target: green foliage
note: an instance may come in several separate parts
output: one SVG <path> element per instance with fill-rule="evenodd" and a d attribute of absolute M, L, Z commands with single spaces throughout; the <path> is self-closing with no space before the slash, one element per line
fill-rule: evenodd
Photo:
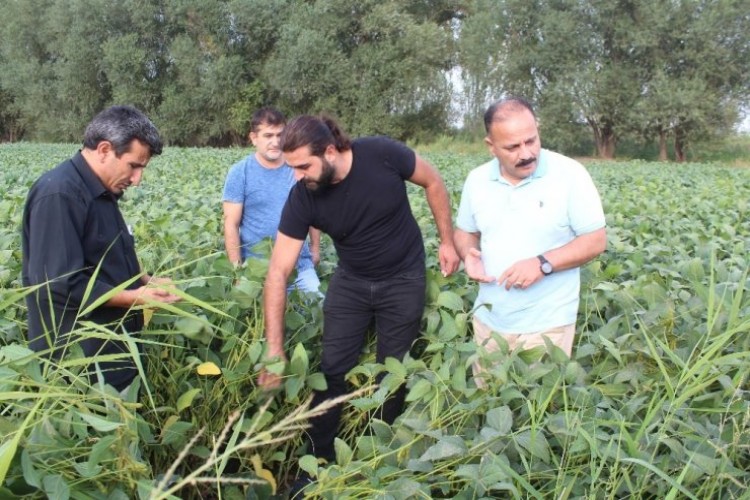
<path fill-rule="evenodd" d="M 637 137 L 639 141 L 661 140 L 662 159 L 666 160 L 666 140 L 673 141 L 676 158 L 684 162 L 688 147 L 706 136 L 720 136 L 738 122 L 738 111 L 749 96 L 750 51 L 745 34 L 750 28 L 750 18 L 743 3 L 732 0 L 712 2 L 694 1 L 563 1 L 473 0 L 462 25 L 459 56 L 470 103 L 469 120 L 479 116 L 486 98 L 508 93 L 524 95 L 536 102 L 546 137 L 559 148 L 570 150 L 582 125 L 589 127 L 598 156 L 613 158 L 617 141 L 627 137 Z"/>
<path fill-rule="evenodd" d="M 282 27 L 279 41 L 267 63 L 264 74 L 273 88 L 278 89 L 279 101 L 288 109 L 312 112 L 327 111 L 335 113 L 349 129 L 358 134 L 382 133 L 402 139 L 412 138 L 424 132 L 444 129 L 446 125 L 446 109 L 449 97 L 442 71 L 448 67 L 449 59 L 448 45 L 449 29 L 434 23 L 431 11 L 414 8 L 402 2 L 366 0 L 355 4 L 342 0 L 326 0 L 317 2 L 295 3 L 290 9 L 289 22 Z"/>
<path fill-rule="evenodd" d="M 612 157 L 620 141 L 642 145 L 657 143 L 659 159 L 695 160 L 701 157 L 698 147 L 724 135 L 738 123 L 749 98 L 750 50 L 745 35 L 750 28 L 746 5 L 741 0 L 690 1 L 464 0 L 364 0 L 354 4 L 345 0 L 236 0 L 163 2 L 159 0 L 7 0 L 0 23 L 0 140 L 77 141 L 84 126 L 96 112 L 111 104 L 134 104 L 152 117 L 170 144 L 193 146 L 243 144 L 250 115 L 259 105 L 274 104 L 290 115 L 325 112 L 338 116 L 353 135 L 382 133 L 413 142 L 425 143 L 461 124 L 470 135 L 480 129 L 481 116 L 490 100 L 512 93 L 523 95 L 537 103 L 546 143 L 569 154 Z"/>
<path fill-rule="evenodd" d="M 317 479 L 306 491 L 320 498 L 497 498 L 598 497 L 742 498 L 750 486 L 750 405 L 747 367 L 750 357 L 749 171 L 712 164 L 593 163 L 588 167 L 603 197 L 609 237 L 608 252 L 583 269 L 578 332 L 572 360 L 558 350 L 486 353 L 471 341 L 471 309 L 478 289 L 462 272 L 444 279 L 437 269 L 437 234 L 421 189 L 410 186 L 412 207 L 425 236 L 428 264 L 427 300 L 420 339 L 406 360 L 375 363 L 374 342 L 368 343 L 360 363 L 347 376 L 353 388 L 367 388 L 384 372 L 382 387 L 361 393 L 345 405 L 335 464 L 320 464 L 303 449 L 303 407 L 312 391 L 325 383 L 318 371 L 322 314 L 318 301 L 292 293 L 286 315 L 288 363 L 266 366 L 284 375 L 281 390 L 264 395 L 256 386 L 264 351 L 261 296 L 267 261 L 260 258 L 235 271 L 222 253 L 220 200 L 224 174 L 248 150 L 168 148 L 148 165 L 142 187 L 130 190 L 120 204 L 135 233 L 138 252 L 146 268 L 174 278 L 186 299 L 172 308 L 155 310 L 147 329 L 135 339 L 144 349 L 142 385 L 123 396 L 77 376 L 83 358 L 75 351 L 61 363 L 49 363 L 25 348 L 26 315 L 20 279 L 21 252 L 18 228 L 26 192 L 35 177 L 75 151 L 76 145 L 0 145 L 0 151 L 0 313 L 0 492 L 5 496 L 72 498 L 267 498 L 280 493 L 300 468 Z M 419 151 L 442 172 L 455 208 L 467 171 L 488 159 L 485 151 L 454 153 L 431 148 Z M 406 412 L 392 427 L 368 416 L 401 383 L 407 383 Z M 487 366 L 488 390 L 478 390 L 469 368 L 475 361 Z M 332 246 L 324 239 L 322 277 L 325 288 L 335 259 Z M 109 334 L 104 330 L 81 329 L 81 334 Z"/>

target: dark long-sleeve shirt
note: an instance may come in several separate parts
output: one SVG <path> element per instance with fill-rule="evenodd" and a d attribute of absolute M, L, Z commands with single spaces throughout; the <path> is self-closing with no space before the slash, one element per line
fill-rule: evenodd
<path fill-rule="evenodd" d="M 67 336 L 81 320 L 110 325 L 116 331 L 123 327 L 129 332 L 138 332 L 143 326 L 142 314 L 122 308 L 101 305 L 86 315 L 80 315 L 90 304 L 113 288 L 131 280 L 127 288 L 133 289 L 142 285 L 138 279 L 133 280 L 140 272 L 132 237 L 119 210 L 117 198 L 107 190 L 80 153 L 42 175 L 32 187 L 27 198 L 23 219 L 23 261 L 22 278 L 25 286 L 42 285 L 37 291 L 27 296 L 30 347 L 35 350 L 44 350 L 56 345 L 58 356 L 67 341 L 76 341 Z M 88 338 L 81 341 L 85 355 L 109 354 L 126 351 L 125 345 L 120 342 L 105 342 L 99 339 Z M 126 367 L 121 363 L 108 368 L 125 368 L 104 377 L 115 386 L 125 376 L 133 379 L 133 366 Z"/>

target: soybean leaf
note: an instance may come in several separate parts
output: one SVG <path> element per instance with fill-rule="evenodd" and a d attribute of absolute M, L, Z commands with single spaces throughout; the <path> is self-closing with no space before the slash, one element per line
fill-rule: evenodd
<path fill-rule="evenodd" d="M 183 410 L 191 406 L 194 400 L 201 392 L 201 388 L 196 388 L 188 391 L 182 394 L 178 399 L 176 405 L 178 412 Z"/>
<path fill-rule="evenodd" d="M 100 432 L 110 432 L 119 427 L 123 425 L 121 422 L 113 422 L 92 414 L 80 413 L 82 412 L 76 412 L 78 415 L 96 430 Z"/>
<path fill-rule="evenodd" d="M 486 417 L 487 426 L 488 425 L 500 433 L 505 435 L 509 433 L 512 427 L 513 419 L 513 415 L 508 406 L 501 406 L 503 407 L 494 408 L 488 411 Z"/>
<path fill-rule="evenodd" d="M 467 447 L 463 439 L 458 436 L 444 436 L 435 444 L 429 447 L 419 459 L 423 461 L 429 461 L 442 460 L 463 455 L 467 451 Z"/>

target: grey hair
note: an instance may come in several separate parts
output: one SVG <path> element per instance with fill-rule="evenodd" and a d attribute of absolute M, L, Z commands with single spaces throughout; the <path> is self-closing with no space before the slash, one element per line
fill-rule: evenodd
<path fill-rule="evenodd" d="M 120 156 L 129 151 L 133 140 L 138 140 L 148 146 L 152 157 L 161 154 L 163 146 L 158 130 L 145 114 L 131 106 L 117 106 L 109 107 L 96 115 L 85 129 L 83 146 L 88 149 L 95 149 L 101 141 L 109 141 L 113 146 L 116 156 Z"/>

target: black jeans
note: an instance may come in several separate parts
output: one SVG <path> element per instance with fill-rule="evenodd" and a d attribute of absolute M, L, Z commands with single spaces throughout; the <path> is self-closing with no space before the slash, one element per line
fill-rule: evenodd
<path fill-rule="evenodd" d="M 366 337 L 369 325 L 374 321 L 377 338 L 377 362 L 382 363 L 388 357 L 403 359 L 418 335 L 425 304 L 425 276 L 423 270 L 405 273 L 377 281 L 363 280 L 338 268 L 331 279 L 323 306 L 324 322 L 321 369 L 327 382 L 327 390 L 316 391 L 312 403 L 312 408 L 326 400 L 345 394 L 347 390 L 345 379 L 346 373 L 357 365 Z M 308 432 L 314 455 L 331 461 L 335 459 L 334 442 L 338 429 L 342 408 L 338 405 L 322 415 L 311 420 Z M 405 387 L 403 386 L 386 401 L 380 411 L 379 417 L 391 424 L 402 411 L 405 397 Z"/>

